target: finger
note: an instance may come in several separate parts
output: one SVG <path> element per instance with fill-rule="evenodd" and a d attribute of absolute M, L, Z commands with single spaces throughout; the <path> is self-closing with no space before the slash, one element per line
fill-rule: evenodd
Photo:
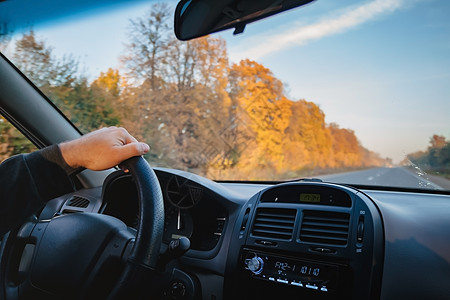
<path fill-rule="evenodd" d="M 136 143 L 138 142 L 136 138 L 135 138 L 127 132 L 126 136 L 125 137 L 126 144 L 132 143 Z"/>
<path fill-rule="evenodd" d="M 124 144 L 135 143 L 137 143 L 138 142 L 136 138 L 135 138 L 130 134 L 129 133 L 125 128 L 121 127 L 119 128 L 118 128 L 121 132 L 123 136 L 122 135 L 124 142 L 125 140 Z"/>
<path fill-rule="evenodd" d="M 133 142 L 120 147 L 120 151 L 118 152 L 120 157 L 118 159 L 121 161 L 134 156 L 137 156 L 146 154 L 150 149 L 150 147 L 146 144 L 145 143 Z"/>
<path fill-rule="evenodd" d="M 139 143 L 140 145 L 141 151 L 141 155 L 143 155 L 149 152 L 151 148 L 147 143 L 143 143 L 141 142 Z"/>

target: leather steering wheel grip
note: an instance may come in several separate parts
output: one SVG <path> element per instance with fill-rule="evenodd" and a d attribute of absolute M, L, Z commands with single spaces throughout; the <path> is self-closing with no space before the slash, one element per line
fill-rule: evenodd
<path fill-rule="evenodd" d="M 152 277 L 157 272 L 156 269 L 164 228 L 164 206 L 161 188 L 155 173 L 146 160 L 139 156 L 128 159 L 120 164 L 123 168 L 129 171 L 136 185 L 139 201 L 139 219 L 134 247 L 129 256 L 124 270 L 118 282 L 108 298 L 113 299 L 121 299 L 142 298 L 143 289 L 151 283 Z"/>

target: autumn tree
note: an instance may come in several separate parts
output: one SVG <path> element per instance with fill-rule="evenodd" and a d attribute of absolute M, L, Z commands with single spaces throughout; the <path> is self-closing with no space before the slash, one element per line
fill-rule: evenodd
<path fill-rule="evenodd" d="M 103 91 L 113 97 L 118 97 L 120 93 L 124 83 L 125 79 L 121 77 L 117 69 L 108 68 L 107 72 L 100 72 L 100 75 L 92 82 L 91 86 Z"/>
<path fill-rule="evenodd" d="M 37 39 L 33 30 L 23 35 L 21 39 L 17 40 L 14 53 L 12 59 L 17 67 L 36 85 L 40 88 L 47 90 L 53 87 L 69 87 L 76 82 L 78 69 L 78 61 L 70 55 L 64 55 L 61 59 L 57 59 L 52 53 L 52 48 L 45 45 L 45 43 Z"/>
<path fill-rule="evenodd" d="M 236 117 L 236 126 L 240 127 L 238 134 L 243 134 L 246 136 L 247 144 L 242 146 L 237 150 L 241 155 L 239 165 L 242 169 L 258 169 L 265 168 L 280 171 L 286 163 L 282 143 L 284 132 L 288 126 L 291 113 L 290 107 L 291 103 L 284 96 L 282 83 L 273 75 L 271 71 L 260 64 L 249 60 L 243 60 L 239 63 L 232 66 L 230 74 L 230 94 L 235 110 L 233 113 Z"/>
<path fill-rule="evenodd" d="M 112 109 L 101 93 L 99 93 L 92 89 L 86 77 L 81 75 L 78 69 L 78 61 L 70 55 L 66 55 L 61 58 L 55 57 L 52 52 L 52 48 L 36 38 L 34 31 L 31 31 L 23 35 L 21 39 L 17 40 L 13 60 L 17 67 L 61 109 L 82 131 L 86 132 L 103 126 L 114 125 L 118 123 L 117 119 L 114 115 Z"/>
<path fill-rule="evenodd" d="M 439 149 L 443 148 L 447 144 L 446 140 L 444 136 L 436 135 L 435 133 L 430 139 L 430 149 Z"/>
<path fill-rule="evenodd" d="M 178 120 L 167 123 L 184 129 L 179 136 L 196 136 L 196 148 L 194 153 L 201 153 L 195 156 L 192 162 L 197 167 L 204 168 L 211 163 L 215 164 L 228 163 L 228 157 L 233 151 L 230 141 L 230 133 L 232 113 L 230 110 L 231 104 L 230 98 L 227 92 L 227 75 L 229 71 L 228 61 L 225 42 L 221 39 L 208 36 L 185 43 L 174 41 L 170 46 L 170 50 L 167 60 L 170 66 L 167 70 L 165 80 L 173 90 L 172 94 L 176 96 L 170 111 L 178 111 Z M 177 125 L 178 121 L 183 123 Z"/>
<path fill-rule="evenodd" d="M 226 135 L 217 135 L 217 129 L 228 127 L 230 101 L 226 91 L 227 85 L 228 59 L 225 42 L 221 39 L 206 37 L 187 42 L 181 42 L 173 38 L 169 29 L 168 9 L 166 5 L 156 4 L 142 17 L 131 21 L 131 30 L 128 54 L 121 58 L 124 62 L 129 81 L 133 83 L 126 88 L 120 98 L 124 105 L 133 108 L 129 111 L 136 121 L 130 125 L 155 146 L 153 150 L 158 158 L 176 167 L 184 169 L 204 169 L 214 158 L 227 152 Z"/>
<path fill-rule="evenodd" d="M 71 111 L 72 105 L 64 101 L 65 96 L 70 93 L 77 81 L 78 62 L 71 56 L 65 56 L 61 59 L 57 59 L 52 53 L 51 47 L 46 46 L 44 42 L 37 39 L 33 30 L 23 35 L 20 39 L 16 41 L 14 54 L 12 55 L 12 59 L 15 64 L 31 81 L 54 101 L 64 111 Z"/>
<path fill-rule="evenodd" d="M 315 170 L 350 168 L 380 164 L 384 161 L 374 153 L 362 147 L 353 131 L 325 122 L 325 114 L 315 103 L 301 99 L 293 101 L 286 96 L 282 82 L 266 67 L 259 63 L 246 59 L 230 66 L 225 41 L 220 38 L 208 36 L 182 43 L 171 36 L 169 8 L 164 4 L 155 4 L 141 17 L 131 20 L 126 53 L 121 58 L 125 69 L 118 70 L 110 68 L 90 81 L 78 71 L 78 61 L 69 55 L 57 59 L 50 47 L 36 37 L 33 31 L 23 35 L 16 43 L 13 59 L 16 64 L 84 132 L 103 126 L 123 125 L 138 138 L 147 142 L 152 146 L 152 152 L 146 156 L 153 164 L 192 171 L 214 178 L 274 179 L 298 177 Z M 9 124 L 0 121 L 0 144 L 5 153 L 13 153 L 16 143 Z M 444 152 L 448 144 L 437 136 L 433 141 L 430 151 Z"/>
<path fill-rule="evenodd" d="M 348 168 L 381 164 L 382 160 L 378 156 L 362 147 L 356 137 L 353 131 L 339 128 L 336 124 L 327 125 L 325 121 L 325 114 L 316 104 L 303 100 L 291 101 L 285 96 L 282 83 L 275 77 L 269 69 L 255 62 L 248 60 L 244 60 L 232 66 L 230 74 L 229 94 L 234 108 L 233 114 L 235 122 L 234 127 L 238 128 L 236 137 L 245 136 L 245 143 L 238 147 L 238 163 L 236 168 L 239 173 L 234 170 L 215 172 L 217 174 L 239 174 L 247 178 L 259 179 L 292 178 L 311 171 L 323 169 Z"/>
<path fill-rule="evenodd" d="M 161 69 L 165 64 L 165 60 L 167 52 L 167 46 L 169 42 L 169 27 L 168 22 L 171 16 L 168 6 L 164 3 L 155 3 L 151 8 L 144 16 L 131 21 L 129 33 L 130 37 L 130 41 L 126 46 L 127 52 L 122 58 L 131 77 L 142 81 L 146 80 L 150 82 L 150 86 L 153 92 L 160 86 Z"/>
<path fill-rule="evenodd" d="M 331 133 L 335 164 L 336 167 L 351 167 L 360 166 L 362 162 L 362 156 L 360 150 L 360 144 L 355 135 L 353 131 L 348 129 L 339 128 L 339 125 L 335 123 L 331 123 L 328 127 Z"/>

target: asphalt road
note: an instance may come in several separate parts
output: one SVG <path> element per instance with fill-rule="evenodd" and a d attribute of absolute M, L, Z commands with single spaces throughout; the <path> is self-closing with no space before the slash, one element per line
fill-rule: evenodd
<path fill-rule="evenodd" d="M 418 169 L 399 167 L 392 168 L 375 168 L 366 170 L 335 174 L 320 176 L 317 177 L 328 182 L 352 184 L 367 185 L 377 185 L 395 187 L 417 188 L 428 189 L 450 190 L 450 181 L 442 177 L 432 176 L 425 173 Z"/>

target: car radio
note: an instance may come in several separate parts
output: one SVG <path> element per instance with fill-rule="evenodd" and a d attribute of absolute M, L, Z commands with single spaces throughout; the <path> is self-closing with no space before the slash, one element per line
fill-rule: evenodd
<path fill-rule="evenodd" d="M 338 286 L 339 270 L 339 266 L 333 264 L 301 259 L 284 257 L 247 249 L 244 249 L 241 258 L 244 268 L 249 274 L 253 278 L 261 280 L 265 280 L 300 288 L 312 290 L 322 293 L 335 293 Z"/>

